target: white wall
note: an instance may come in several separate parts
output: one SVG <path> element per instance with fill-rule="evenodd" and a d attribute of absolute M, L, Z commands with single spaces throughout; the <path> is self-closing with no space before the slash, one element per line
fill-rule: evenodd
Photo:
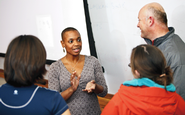
<path fill-rule="evenodd" d="M 47 55 L 47 59 L 53 60 L 57 60 L 64 56 L 66 55 L 64 54 L 62 49 L 63 49 L 61 45 L 61 33 L 64 28 L 69 27 L 74 27 L 78 29 L 81 35 L 82 41 L 83 42 L 82 47 L 83 47 L 81 53 L 86 55 L 90 55 L 89 43 L 88 41 L 86 24 L 84 11 L 83 2 L 82 0 L 12 0 L 0 0 L 0 36 L 0 53 L 5 53 L 8 46 L 8 45 L 13 38 L 19 35 L 31 34 L 36 36 L 41 40 L 44 45 L 46 49 Z"/>
<path fill-rule="evenodd" d="M 19 35 L 30 34 L 37 36 L 41 40 L 44 45 L 46 49 L 47 55 L 47 59 L 53 60 L 57 60 L 64 56 L 65 54 L 63 51 L 60 41 L 61 41 L 61 32 L 64 28 L 69 27 L 74 27 L 78 29 L 81 35 L 82 40 L 83 44 L 82 45 L 82 49 L 81 53 L 86 55 L 90 55 L 89 43 L 88 41 L 86 25 L 83 3 L 83 1 L 81 0 L 14 0 L 16 1 L 8 0 L 0 0 L 0 36 L 0 53 L 6 53 L 6 48 L 7 50 L 8 45 L 13 38 Z M 4 59 L 3 57 L 0 57 L 0 69 L 3 69 Z M 49 67 L 49 65 L 46 65 L 47 70 Z M 48 78 L 45 75 L 46 79 Z"/>

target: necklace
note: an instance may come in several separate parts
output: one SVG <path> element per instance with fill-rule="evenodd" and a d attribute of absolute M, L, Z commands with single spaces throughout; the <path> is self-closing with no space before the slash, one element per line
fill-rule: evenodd
<path fill-rule="evenodd" d="M 72 67 L 71 63 L 70 65 L 71 67 L 71 71 L 74 72 L 75 70 L 75 68 L 80 59 L 80 55 L 79 58 L 75 65 Z M 66 58 L 65 56 L 66 60 L 68 59 Z"/>

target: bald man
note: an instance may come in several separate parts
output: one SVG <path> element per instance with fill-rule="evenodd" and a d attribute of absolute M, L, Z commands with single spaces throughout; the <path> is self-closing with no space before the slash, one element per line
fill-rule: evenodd
<path fill-rule="evenodd" d="M 175 32 L 175 31 L 173 27 L 168 27 L 167 22 L 167 16 L 163 8 L 160 4 L 156 3 L 150 3 L 141 8 L 141 9 L 139 12 L 138 17 L 139 21 L 137 27 L 140 28 L 141 32 L 141 37 L 145 40 L 147 44 L 150 44 L 155 46 L 159 48 L 163 53 L 166 59 L 168 67 L 169 66 L 170 66 L 174 73 L 173 78 L 174 79 L 173 82 L 176 87 L 176 91 L 185 101 L 185 45 L 181 38 L 173 32 Z"/>

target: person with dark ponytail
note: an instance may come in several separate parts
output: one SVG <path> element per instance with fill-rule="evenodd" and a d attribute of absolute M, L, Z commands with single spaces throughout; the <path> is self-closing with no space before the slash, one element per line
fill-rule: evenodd
<path fill-rule="evenodd" d="M 130 65 L 134 78 L 134 79 L 129 81 L 125 81 L 120 87 L 118 91 L 105 107 L 101 115 L 129 115 L 134 114 L 145 115 L 158 114 L 165 115 L 170 114 L 181 115 L 185 115 L 185 102 L 182 97 L 178 94 L 177 94 L 175 90 L 176 90 L 175 86 L 172 84 L 173 78 L 173 74 L 171 68 L 167 66 L 165 58 L 163 54 L 157 47 L 150 45 L 139 45 L 132 50 L 129 67 Z"/>

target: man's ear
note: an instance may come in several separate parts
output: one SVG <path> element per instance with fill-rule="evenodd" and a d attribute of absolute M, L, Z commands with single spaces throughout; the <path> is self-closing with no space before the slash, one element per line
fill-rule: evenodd
<path fill-rule="evenodd" d="M 154 21 L 154 17 L 150 16 L 148 19 L 148 22 L 150 27 L 153 26 L 155 19 Z"/>
<path fill-rule="evenodd" d="M 137 78 L 140 78 L 140 73 L 136 70 L 135 69 L 135 74 Z"/>
<path fill-rule="evenodd" d="M 61 39 L 61 44 L 64 49 L 65 45 L 63 41 Z"/>

